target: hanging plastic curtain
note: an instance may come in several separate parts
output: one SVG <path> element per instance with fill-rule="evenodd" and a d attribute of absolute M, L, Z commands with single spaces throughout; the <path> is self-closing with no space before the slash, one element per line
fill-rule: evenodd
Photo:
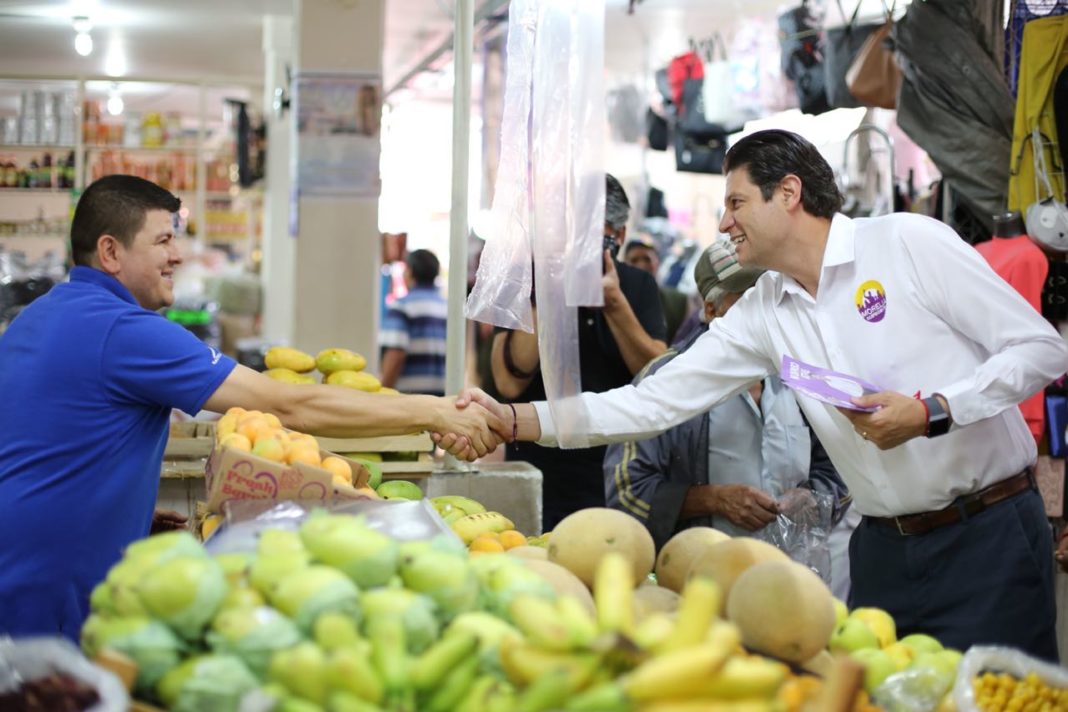
<path fill-rule="evenodd" d="M 531 285 L 535 282 L 541 374 L 563 447 L 586 447 L 586 412 L 578 396 L 580 389 L 577 306 L 603 306 L 601 279 L 605 191 L 603 156 L 605 113 L 603 79 L 604 27 L 604 0 L 513 0 L 509 12 L 508 58 L 500 165 L 490 223 L 492 227 L 467 307 L 467 317 L 509 328 L 533 329 L 530 305 Z M 530 270 L 533 255 L 535 280 Z"/>

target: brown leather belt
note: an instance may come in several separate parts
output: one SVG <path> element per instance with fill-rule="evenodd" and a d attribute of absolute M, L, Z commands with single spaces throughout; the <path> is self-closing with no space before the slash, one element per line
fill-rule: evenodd
<path fill-rule="evenodd" d="M 893 529 L 904 536 L 925 534 L 935 529 L 965 520 L 978 514 L 994 504 L 1036 487 L 1031 470 L 1029 469 L 987 487 L 977 492 L 959 497 L 951 504 L 943 509 L 894 517 L 865 517 L 870 521 L 885 527 Z"/>

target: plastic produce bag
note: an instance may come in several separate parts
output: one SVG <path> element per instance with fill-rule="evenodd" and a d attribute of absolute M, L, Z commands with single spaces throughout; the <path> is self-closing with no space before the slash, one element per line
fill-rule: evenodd
<path fill-rule="evenodd" d="M 400 541 L 431 539 L 440 535 L 456 537 L 426 499 L 406 502 L 373 500 L 344 500 L 326 503 L 293 501 L 276 502 L 264 500 L 240 500 L 228 502 L 224 507 L 225 520 L 204 546 L 210 554 L 239 553 L 253 553 L 257 551 L 257 543 L 261 532 L 268 529 L 280 529 L 296 532 L 314 509 L 325 509 L 334 514 L 360 515 L 365 517 L 368 527 L 387 534 Z"/>
<path fill-rule="evenodd" d="M 958 667 L 956 679 L 953 689 L 953 699 L 959 712 L 980 712 L 972 684 L 975 677 L 986 671 L 1004 672 L 1021 679 L 1031 672 L 1036 673 L 1043 682 L 1051 687 L 1068 689 L 1068 669 L 1043 661 L 1011 648 L 995 646 L 974 646 L 965 653 Z"/>
<path fill-rule="evenodd" d="M 780 549 L 794 560 L 810 568 L 829 584 L 831 580 L 831 567 L 830 554 L 827 542 L 832 527 L 835 500 L 833 495 L 804 488 L 795 488 L 786 491 L 778 500 L 780 513 L 775 520 L 754 534 L 755 537 L 772 544 Z"/>
<path fill-rule="evenodd" d="M 100 700 L 86 712 L 126 712 L 129 706 L 129 697 L 120 680 L 113 674 L 89 662 L 72 643 L 62 638 L 36 637 L 16 641 L 9 638 L 0 638 L 0 693 L 10 692 L 20 688 L 23 681 L 38 679 L 57 672 L 69 675 L 95 688 Z"/>
<path fill-rule="evenodd" d="M 940 705 L 944 697 L 953 687 L 953 674 L 927 668 L 911 668 L 889 675 L 873 692 L 874 702 L 887 712 L 934 712 Z"/>

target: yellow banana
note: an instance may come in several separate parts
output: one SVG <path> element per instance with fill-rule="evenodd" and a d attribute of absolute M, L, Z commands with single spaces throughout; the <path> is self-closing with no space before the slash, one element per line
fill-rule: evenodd
<path fill-rule="evenodd" d="M 627 698 L 620 685 L 614 681 L 590 687 L 590 688 L 569 699 L 563 709 L 569 712 L 627 712 L 632 709 L 633 703 Z"/>
<path fill-rule="evenodd" d="M 721 596 L 720 588 L 714 580 L 704 577 L 695 577 L 688 581 L 681 595 L 672 632 L 657 649 L 658 652 L 669 652 L 696 644 L 705 638 L 720 606 Z"/>
<path fill-rule="evenodd" d="M 566 625 L 570 632 L 573 647 L 587 647 L 596 637 L 598 632 L 596 622 L 590 614 L 587 608 L 576 598 L 570 595 L 563 595 L 557 598 L 555 606 L 561 621 Z"/>
<path fill-rule="evenodd" d="M 591 677 L 599 664 L 599 656 L 593 653 L 583 652 L 568 653 L 544 650 L 529 644 L 516 642 L 509 638 L 502 640 L 499 652 L 502 666 L 509 680 L 518 686 L 525 686 L 552 671 L 563 671 L 567 673 L 568 687 L 579 690 Z"/>
<path fill-rule="evenodd" d="M 658 649 L 674 630 L 675 623 L 671 615 L 663 612 L 654 612 L 646 616 L 636 627 L 634 633 L 634 642 L 640 647 L 646 650 Z"/>
<path fill-rule="evenodd" d="M 594 578 L 594 598 L 599 629 L 603 632 L 619 632 L 631 636 L 634 625 L 633 576 L 631 565 L 623 555 L 613 551 L 605 555 L 598 564 Z"/>
<path fill-rule="evenodd" d="M 382 683 L 371 666 L 369 656 L 360 650 L 352 648 L 338 648 L 331 653 L 326 666 L 326 681 L 331 690 L 348 693 L 368 702 L 376 704 L 381 701 L 384 691 Z"/>
<path fill-rule="evenodd" d="M 543 649 L 559 651 L 566 651 L 575 647 L 570 629 L 562 619 L 553 603 L 546 599 L 528 594 L 520 594 L 513 599 L 507 609 L 513 622 L 525 635 L 530 642 Z"/>
<path fill-rule="evenodd" d="M 669 699 L 667 700 L 658 700 L 641 708 L 641 712 L 773 712 L 776 708 L 766 700 L 747 700 L 725 701 L 706 699 Z"/>
<path fill-rule="evenodd" d="M 483 513 L 470 514 L 462 517 L 451 524 L 453 530 L 467 545 L 481 534 L 490 533 L 497 533 L 514 528 L 513 522 L 503 515 L 497 512 L 481 512 Z"/>
<path fill-rule="evenodd" d="M 704 688 L 708 677 L 718 672 L 732 652 L 730 648 L 718 644 L 702 643 L 697 645 L 663 654 L 646 661 L 622 678 L 623 690 L 629 698 L 638 701 L 667 698 L 687 697 L 697 693 Z"/>
<path fill-rule="evenodd" d="M 703 679 L 697 694 L 727 700 L 739 700 L 755 698 L 769 699 L 774 696 L 786 678 L 789 671 L 785 665 L 759 656 L 734 656 L 729 659 L 718 672 L 710 678 Z"/>
<path fill-rule="evenodd" d="M 483 513 L 487 511 L 485 507 L 477 501 L 467 497 L 456 495 L 445 495 L 431 498 L 431 504 L 437 508 L 447 505 L 463 511 L 465 515 Z"/>
<path fill-rule="evenodd" d="M 735 623 L 717 619 L 711 625 L 705 638 L 705 642 L 720 644 L 730 648 L 732 651 L 740 653 L 744 652 L 742 645 L 742 638 L 740 630 Z"/>
<path fill-rule="evenodd" d="M 406 690 L 409 686 L 408 672 L 410 663 L 406 648 L 406 633 L 403 621 L 398 617 L 379 617 L 368 621 L 368 637 L 372 645 L 371 660 L 372 664 L 379 674 L 388 693 L 395 693 Z"/>
<path fill-rule="evenodd" d="M 473 656 L 478 644 L 478 638 L 474 633 L 466 631 L 458 631 L 439 640 L 426 650 L 412 663 L 409 675 L 412 685 L 420 691 L 433 689 L 460 661 Z"/>

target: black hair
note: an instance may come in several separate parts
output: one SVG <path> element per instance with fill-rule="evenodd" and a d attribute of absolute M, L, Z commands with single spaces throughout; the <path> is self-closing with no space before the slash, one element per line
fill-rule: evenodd
<path fill-rule="evenodd" d="M 610 174 L 606 174 L 606 196 L 605 223 L 614 230 L 618 230 L 626 226 L 630 215 L 630 204 L 625 191 L 617 179 Z"/>
<path fill-rule="evenodd" d="M 406 263 L 414 281 L 417 286 L 433 286 L 440 270 L 440 262 L 433 252 L 423 249 L 418 249 L 409 253 L 406 259 Z"/>
<path fill-rule="evenodd" d="M 98 241 L 104 235 L 111 235 L 120 241 L 124 246 L 129 247 L 137 234 L 144 226 L 147 212 L 154 210 L 163 210 L 173 213 L 178 211 L 182 202 L 170 192 L 147 180 L 129 175 L 109 175 L 94 181 L 83 193 L 77 204 L 71 224 L 71 251 L 74 264 L 88 266 L 96 253 Z"/>
<path fill-rule="evenodd" d="M 651 251 L 659 258 L 659 253 L 656 247 L 652 244 L 639 240 L 633 240 L 628 242 L 627 242 L 623 250 L 624 259 L 628 255 L 635 249 L 642 248 Z"/>
<path fill-rule="evenodd" d="M 746 168 L 751 181 L 758 186 L 765 201 L 770 200 L 783 178 L 789 175 L 796 175 L 801 181 L 801 200 L 804 210 L 813 216 L 830 219 L 841 209 L 843 198 L 837 186 L 833 171 L 814 145 L 797 134 L 783 130 L 774 129 L 755 132 L 745 137 L 732 146 L 726 155 L 723 169 L 725 173 L 738 168 Z"/>

